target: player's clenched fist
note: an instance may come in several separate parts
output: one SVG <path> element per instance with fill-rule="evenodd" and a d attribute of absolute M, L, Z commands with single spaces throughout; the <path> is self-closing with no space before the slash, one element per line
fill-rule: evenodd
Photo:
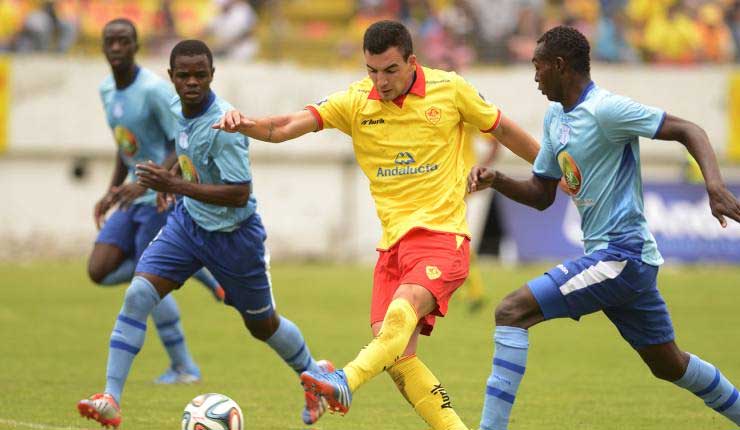
<path fill-rule="evenodd" d="M 213 124 L 212 128 L 219 129 L 229 132 L 240 132 L 248 128 L 253 127 L 256 123 L 237 110 L 231 110 L 226 112 L 219 122 Z"/>
<path fill-rule="evenodd" d="M 471 171 L 468 177 L 468 192 L 470 193 L 491 187 L 497 175 L 497 171 L 493 169 L 489 169 L 485 167 L 478 166 L 474 166 Z"/>

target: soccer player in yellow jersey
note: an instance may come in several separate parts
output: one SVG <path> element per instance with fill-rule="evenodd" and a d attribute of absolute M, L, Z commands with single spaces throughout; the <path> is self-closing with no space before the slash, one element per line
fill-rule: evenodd
<path fill-rule="evenodd" d="M 415 354 L 419 334 L 430 335 L 436 317 L 445 315 L 450 297 L 468 276 L 469 256 L 469 234 L 465 214 L 466 174 L 463 161 L 463 124 L 468 123 L 493 135 L 516 154 L 530 162 L 535 159 L 539 146 L 535 140 L 484 99 L 473 86 L 454 73 L 422 67 L 413 54 L 410 33 L 401 23 L 380 20 L 365 30 L 363 49 L 369 77 L 322 101 L 292 114 L 252 119 L 237 111 L 229 111 L 214 127 L 270 142 L 280 142 L 326 128 L 336 128 L 351 136 L 357 161 L 368 178 L 383 232 L 378 248 L 379 256 L 375 270 L 370 322 L 375 338 L 343 369 L 327 374 L 304 372 L 301 378 L 308 396 L 321 395 L 332 411 L 347 413 L 353 394 L 360 386 L 383 371 L 388 372 L 403 395 L 434 430 L 460 430 L 466 428 L 450 405 L 450 398 L 438 380 Z"/>

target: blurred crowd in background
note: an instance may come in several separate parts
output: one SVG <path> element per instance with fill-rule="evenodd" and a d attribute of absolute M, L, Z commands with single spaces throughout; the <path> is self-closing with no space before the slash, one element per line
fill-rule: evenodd
<path fill-rule="evenodd" d="M 692 64 L 697 63 L 740 63 L 740 0 L 126 0 L 2 0 L 0 4 L 0 51 L 22 53 L 43 51 L 97 56 L 100 49 L 100 32 L 104 22 L 123 15 L 137 23 L 143 53 L 153 55 L 166 54 L 174 43 L 182 37 L 207 39 L 216 54 L 246 61 L 253 59 L 284 60 L 325 65 L 355 64 L 361 53 L 362 34 L 369 24 L 380 19 L 395 19 L 404 22 L 414 33 L 417 53 L 425 64 L 443 68 L 457 69 L 480 63 L 506 64 L 530 61 L 537 38 L 547 29 L 560 23 L 575 26 L 591 40 L 594 60 L 603 62 Z"/>

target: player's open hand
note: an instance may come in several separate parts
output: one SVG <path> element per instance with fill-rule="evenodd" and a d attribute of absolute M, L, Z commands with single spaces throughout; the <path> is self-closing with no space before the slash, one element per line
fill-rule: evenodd
<path fill-rule="evenodd" d="M 255 121 L 248 118 L 238 110 L 230 110 L 224 114 L 220 121 L 212 125 L 212 128 L 222 130 L 233 133 L 234 132 L 241 132 L 256 125 Z"/>
<path fill-rule="evenodd" d="M 136 165 L 137 184 L 154 190 L 159 192 L 174 193 L 177 185 L 182 179 L 169 170 L 155 163 L 149 161 L 145 163 L 140 163 Z"/>
<path fill-rule="evenodd" d="M 740 203 L 736 197 L 724 186 L 720 186 L 715 189 L 708 189 L 710 207 L 712 215 L 719 221 L 720 225 L 724 228 L 728 225 L 725 216 L 730 218 L 740 224 Z"/>
<path fill-rule="evenodd" d="M 104 195 L 96 204 L 94 208 L 94 219 L 97 229 L 100 230 L 105 220 L 105 215 L 109 210 L 116 202 L 115 196 L 113 193 L 113 188 L 109 192 Z"/>
<path fill-rule="evenodd" d="M 121 208 L 128 208 L 135 200 L 146 192 L 146 188 L 136 183 L 130 183 L 117 187 L 113 187 L 111 191 L 115 197 Z"/>
<path fill-rule="evenodd" d="M 468 182 L 467 189 L 469 193 L 482 190 L 491 187 L 498 171 L 480 166 L 474 166 L 471 171 L 468 177 Z"/>

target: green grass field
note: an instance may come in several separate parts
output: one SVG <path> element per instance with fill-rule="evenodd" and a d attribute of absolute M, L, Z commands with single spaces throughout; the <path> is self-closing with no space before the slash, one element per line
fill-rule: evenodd
<path fill-rule="evenodd" d="M 108 338 L 125 288 L 97 289 L 86 279 L 83 261 L 25 264 L 0 264 L 0 429 L 91 429 L 97 426 L 76 416 L 76 401 L 103 388 Z M 656 380 L 602 314 L 585 317 L 580 323 L 562 320 L 533 328 L 528 367 L 513 413 L 511 430 L 564 429 L 615 429 L 730 430 L 731 423 L 703 406 L 701 401 L 672 385 Z M 303 396 L 297 378 L 267 346 L 251 338 L 232 309 L 215 303 L 203 288 L 191 282 L 177 293 L 189 345 L 203 372 L 205 381 L 195 386 L 160 387 L 150 383 L 169 364 L 154 332 L 150 329 L 147 342 L 134 365 L 123 397 L 124 430 L 179 430 L 182 407 L 193 397 L 202 392 L 220 392 L 235 398 L 245 413 L 247 429 L 305 429 L 299 417 Z M 368 313 L 372 268 L 317 265 L 277 265 L 272 271 L 278 310 L 300 326 L 315 356 L 343 365 L 369 340 Z M 470 427 L 476 429 L 492 355 L 492 311 L 495 303 L 506 293 L 542 271 L 543 267 L 510 268 L 483 266 L 489 302 L 479 314 L 469 314 L 460 294 L 453 300 L 448 317 L 439 321 L 433 337 L 422 340 L 419 354 L 449 390 L 456 410 Z M 740 306 L 740 267 L 695 267 L 663 269 L 659 283 L 671 310 L 681 346 L 718 365 L 728 377 L 740 384 L 740 337 L 736 329 Z M 426 426 L 400 396 L 387 375 L 381 375 L 356 393 L 351 413 L 344 417 L 327 415 L 313 428 L 325 430 L 426 430 Z"/>

